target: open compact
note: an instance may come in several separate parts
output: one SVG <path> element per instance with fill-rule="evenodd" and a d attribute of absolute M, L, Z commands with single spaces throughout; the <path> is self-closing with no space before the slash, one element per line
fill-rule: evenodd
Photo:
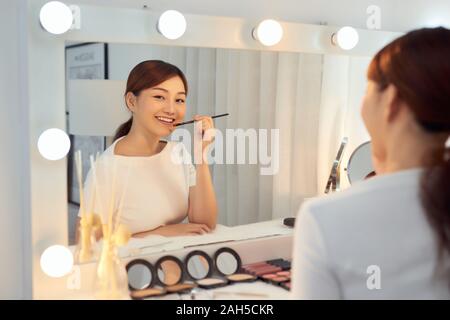
<path fill-rule="evenodd" d="M 156 272 L 159 283 L 166 288 L 167 293 L 180 293 L 189 291 L 196 286 L 194 283 L 190 283 L 184 282 L 184 270 L 183 263 L 177 258 L 173 256 L 164 256 L 157 261 L 155 265 Z"/>
<path fill-rule="evenodd" d="M 152 264 L 145 260 L 141 259 L 136 259 L 128 263 L 126 267 L 131 298 L 136 299 L 141 299 L 149 297 L 160 296 L 165 294 L 167 292 L 162 288 L 154 287 L 156 280 L 155 269 Z"/>
<path fill-rule="evenodd" d="M 211 289 L 226 286 L 229 282 L 225 279 L 210 276 L 213 274 L 213 262 L 210 256 L 204 252 L 199 250 L 195 250 L 188 254 L 184 260 L 187 273 L 189 277 L 193 279 L 200 288 Z"/>
<path fill-rule="evenodd" d="M 171 293 L 185 293 L 190 291 L 197 286 L 204 289 L 211 289 L 225 286 L 229 284 L 256 281 L 261 274 L 253 274 L 244 268 L 242 268 L 242 262 L 240 257 L 236 251 L 227 247 L 223 247 L 216 251 L 212 259 L 206 252 L 199 250 L 195 250 L 189 253 L 185 258 L 183 262 L 175 256 L 166 255 L 162 257 L 156 262 L 154 266 L 148 261 L 141 259 L 136 259 L 129 262 L 126 267 L 131 297 L 134 299 L 140 299 L 159 296 Z M 274 259 L 273 264 L 278 263 L 277 266 L 267 264 L 262 266 L 264 270 L 271 265 L 271 271 L 283 271 L 283 261 L 275 261 Z M 187 279 L 191 281 L 184 281 Z"/>
<path fill-rule="evenodd" d="M 217 272 L 226 278 L 229 282 L 234 283 L 251 282 L 257 280 L 257 277 L 251 274 L 247 273 L 242 273 L 241 270 L 242 262 L 240 257 L 236 251 L 230 248 L 225 247 L 220 249 L 215 253 L 214 258 L 215 268 Z"/>

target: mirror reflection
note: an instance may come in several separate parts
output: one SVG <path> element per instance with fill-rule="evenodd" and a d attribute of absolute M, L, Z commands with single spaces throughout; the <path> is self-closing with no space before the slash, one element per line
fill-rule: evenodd
<path fill-rule="evenodd" d="M 72 151 L 82 150 L 83 176 L 86 210 L 106 217 L 114 193 L 113 215 L 130 228 L 134 238 L 160 235 L 168 237 L 207 234 L 221 226 L 229 227 L 293 216 L 304 199 L 322 194 L 342 131 L 353 130 L 348 124 L 359 120 L 359 102 L 365 87 L 364 70 L 370 58 L 284 52 L 108 43 L 68 43 L 66 47 L 67 101 L 67 119 L 73 147 L 69 156 L 68 180 L 69 198 L 69 243 L 75 244 L 80 215 L 78 186 Z M 200 149 L 205 150 L 209 166 L 200 166 L 196 163 L 194 143 L 187 143 L 185 132 L 194 140 L 194 123 L 174 128 L 176 123 L 196 118 L 202 123 L 202 135 L 209 128 L 217 128 L 213 143 L 202 143 Z M 98 170 L 98 194 L 94 195 L 93 179 L 88 156 L 97 152 L 104 161 L 106 153 L 114 162 L 103 161 L 104 168 Z M 184 147 L 176 151 L 180 160 L 189 160 L 179 166 L 168 166 L 172 152 L 181 141 Z M 230 115 L 211 121 L 210 116 L 224 113 Z M 151 139 L 142 132 L 152 132 Z M 196 194 L 200 194 L 201 201 L 196 202 Z M 149 63 L 143 61 L 162 61 Z"/>
<path fill-rule="evenodd" d="M 129 284 L 129 285 L 132 289 L 136 290 L 148 288 L 151 284 L 153 280 L 152 278 L 153 276 L 150 269 L 149 270 L 148 266 L 142 263 L 137 263 L 129 267 L 127 271 Z"/>
<path fill-rule="evenodd" d="M 216 266 L 219 272 L 220 272 L 225 275 L 229 275 L 233 274 L 237 272 L 239 267 L 238 262 L 238 261 L 234 255 L 229 252 L 222 252 L 217 256 L 216 261 Z"/>
<path fill-rule="evenodd" d="M 179 283 L 182 279 L 182 272 L 181 265 L 175 261 L 171 260 L 167 260 L 165 261 L 161 261 L 163 262 L 157 264 L 157 272 L 159 280 L 161 283 L 167 286 L 171 286 Z"/>
<path fill-rule="evenodd" d="M 352 153 L 348 163 L 347 171 L 348 179 L 351 184 L 371 177 L 375 175 L 374 169 L 372 161 L 371 149 L 371 145 L 370 141 L 369 141 L 362 144 L 355 149 Z"/>
<path fill-rule="evenodd" d="M 211 264 L 209 258 L 203 254 L 197 253 L 192 255 L 187 259 L 186 266 L 189 276 L 196 280 L 202 279 L 207 277 L 210 274 L 211 270 Z"/>

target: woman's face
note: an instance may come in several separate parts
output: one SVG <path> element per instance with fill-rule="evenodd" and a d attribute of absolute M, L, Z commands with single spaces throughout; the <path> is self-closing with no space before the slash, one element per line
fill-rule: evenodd
<path fill-rule="evenodd" d="M 381 167 L 386 155 L 386 126 L 387 126 L 385 114 L 386 109 L 389 102 L 387 95 L 388 88 L 382 91 L 378 89 L 378 85 L 374 82 L 369 80 L 368 83 L 366 92 L 362 103 L 361 114 L 366 128 L 371 138 L 372 157 L 376 173 L 381 173 L 382 169 Z"/>
<path fill-rule="evenodd" d="M 186 97 L 185 87 L 180 77 L 176 76 L 165 81 L 152 88 L 142 90 L 140 94 L 136 97 L 131 93 L 127 93 L 127 103 L 130 109 L 133 113 L 133 121 L 137 122 L 139 126 L 152 134 L 160 137 L 169 135 L 175 128 L 175 124 L 181 122 L 185 115 L 186 109 L 185 101 Z"/>

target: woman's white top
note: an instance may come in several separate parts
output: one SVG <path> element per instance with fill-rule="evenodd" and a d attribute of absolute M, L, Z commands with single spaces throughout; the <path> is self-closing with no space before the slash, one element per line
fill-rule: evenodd
<path fill-rule="evenodd" d="M 355 184 L 349 189 L 318 199 L 308 201 L 301 207 L 297 217 L 294 236 L 292 298 L 297 299 L 450 299 L 448 278 L 441 273 L 436 273 L 437 259 L 437 244 L 434 232 L 428 223 L 419 198 L 421 169 L 412 169 L 391 174 L 378 176 Z"/>
<path fill-rule="evenodd" d="M 113 217 L 128 226 L 132 233 L 136 233 L 154 229 L 163 225 L 179 223 L 186 218 L 188 211 L 189 188 L 196 184 L 196 172 L 188 152 L 182 143 L 166 141 L 166 146 L 158 154 L 151 156 L 124 156 L 114 154 L 115 145 L 120 138 L 104 151 L 96 163 L 96 171 L 97 187 L 94 194 L 93 181 L 93 172 L 92 167 L 87 176 L 85 184 L 85 203 L 88 211 L 100 214 L 103 220 L 107 220 L 113 204 Z"/>

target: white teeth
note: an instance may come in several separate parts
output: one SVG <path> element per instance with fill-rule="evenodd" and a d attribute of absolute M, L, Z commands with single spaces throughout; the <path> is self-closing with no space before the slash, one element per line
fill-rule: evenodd
<path fill-rule="evenodd" d="M 173 123 L 174 121 L 174 119 L 167 118 L 163 117 L 155 117 L 161 121 L 168 123 Z"/>

